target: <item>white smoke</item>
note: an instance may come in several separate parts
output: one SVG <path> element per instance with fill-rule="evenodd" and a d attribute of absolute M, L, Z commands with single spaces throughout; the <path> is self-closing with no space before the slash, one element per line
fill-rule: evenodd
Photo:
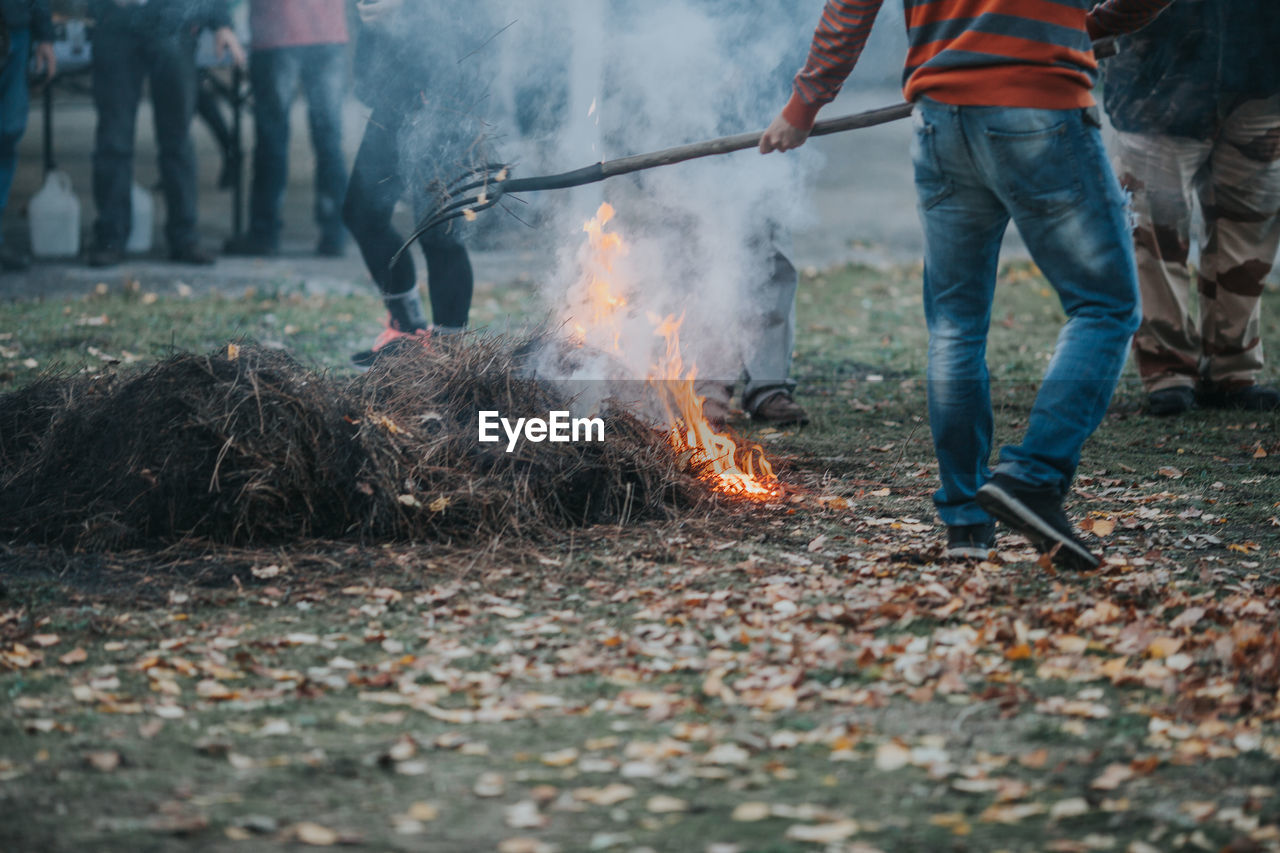
<path fill-rule="evenodd" d="M 516 176 L 575 168 L 594 162 L 763 128 L 786 101 L 824 3 L 819 0 L 650 0 L 641 4 L 595 0 L 521 0 L 506 7 L 515 25 L 502 36 L 499 93 L 527 90 L 530 78 L 542 80 L 546 111 L 532 140 L 511 133 L 503 145 L 504 154 L 515 153 L 521 164 Z M 541 222 L 541 233 L 560 248 L 560 267 L 543 288 L 550 317 L 563 317 L 567 294 L 581 276 L 582 223 L 593 216 L 602 200 L 610 201 L 619 213 L 613 226 L 631 247 L 615 272 L 626 290 L 631 313 L 624 325 L 621 360 L 634 377 L 643 379 L 661 342 L 653 335 L 652 316 L 683 315 L 682 341 L 686 364 L 696 363 L 700 376 L 735 380 L 741 368 L 741 346 L 754 342 L 760 319 L 761 288 L 771 274 L 772 235 L 784 237 L 805 220 L 806 177 L 816 158 L 810 151 L 765 158 L 750 151 L 661 168 L 537 202 L 554 212 Z M 581 371 L 604 376 L 605 366 L 588 366 Z"/>

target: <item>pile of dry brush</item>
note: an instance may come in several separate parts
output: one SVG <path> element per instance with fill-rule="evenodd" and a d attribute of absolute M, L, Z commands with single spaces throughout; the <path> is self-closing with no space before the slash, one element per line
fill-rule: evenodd
<path fill-rule="evenodd" d="M 473 340 L 444 352 L 414 351 L 382 359 L 374 371 L 351 381 L 317 374 L 280 352 L 234 344 L 208 356 L 181 354 L 134 375 L 48 379 L 0 398 L 0 538 L 100 550 L 194 539 L 237 545 L 262 545 L 303 538 L 345 538 L 366 541 L 474 541 L 501 535 L 535 536 L 551 528 L 659 517 L 706 496 L 698 481 L 679 467 L 662 436 L 625 413 L 606 414 L 606 441 L 588 444 L 523 444 L 508 455 L 506 445 L 477 442 L 478 411 L 495 409 L 507 417 L 541 417 L 570 406 L 552 387 L 521 376 L 515 344 L 497 339 Z"/>

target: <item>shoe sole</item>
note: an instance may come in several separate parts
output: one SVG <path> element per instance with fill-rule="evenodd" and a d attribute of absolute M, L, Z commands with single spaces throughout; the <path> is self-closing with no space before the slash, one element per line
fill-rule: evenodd
<path fill-rule="evenodd" d="M 1011 528 L 1025 536 L 1040 551 L 1049 555 L 1052 561 L 1072 570 L 1086 571 L 1098 568 L 1101 564 L 1101 560 L 1081 544 L 1065 536 L 1050 525 L 1029 507 L 1014 496 L 997 485 L 988 483 L 981 488 L 976 497 L 978 505 L 987 512 Z"/>
<path fill-rule="evenodd" d="M 988 547 L 984 547 L 973 545 L 966 546 L 948 546 L 945 552 L 945 557 L 951 559 L 964 559 L 987 560 L 995 549 L 994 546 Z"/>

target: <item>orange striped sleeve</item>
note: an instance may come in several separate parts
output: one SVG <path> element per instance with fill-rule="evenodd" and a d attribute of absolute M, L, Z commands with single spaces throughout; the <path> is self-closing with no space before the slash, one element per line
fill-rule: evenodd
<path fill-rule="evenodd" d="M 806 130 L 812 128 L 819 110 L 836 97 L 861 54 L 883 0 L 828 0 L 815 33 L 806 65 L 796 77 L 792 97 L 782 115 L 794 126 Z"/>

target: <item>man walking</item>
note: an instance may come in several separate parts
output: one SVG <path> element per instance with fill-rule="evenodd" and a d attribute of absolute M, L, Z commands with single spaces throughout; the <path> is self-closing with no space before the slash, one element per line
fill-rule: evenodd
<path fill-rule="evenodd" d="M 344 253 L 346 235 L 341 216 L 347 176 L 342 147 L 342 105 L 346 90 L 346 48 L 348 34 L 344 0 L 250 0 L 252 43 L 250 77 L 253 95 L 256 139 L 248 232 L 227 244 L 229 254 L 259 256 L 273 255 L 278 252 L 282 202 L 289 175 L 290 106 L 300 85 L 307 101 L 311 141 L 315 156 L 314 213 L 320 233 L 316 254 L 336 258 Z"/>
<path fill-rule="evenodd" d="M 913 155 L 919 212 L 925 234 L 924 306 L 930 337 L 928 377 L 930 419 L 942 483 L 934 502 L 949 531 L 947 553 L 954 557 L 985 557 L 994 546 L 994 518 L 1005 522 L 1066 568 L 1091 569 L 1100 561 L 1076 535 L 1062 507 L 1084 443 L 1104 417 L 1139 319 L 1136 275 L 1124 196 L 1110 169 L 1099 132 L 1100 118 L 1091 94 L 1097 71 L 1089 34 L 1136 30 L 1154 18 L 1171 0 L 1107 0 L 1089 11 L 1089 0 L 1030 3 L 1019 0 L 904 0 L 909 39 L 904 96 L 915 103 Z M 1022 443 L 1003 448 L 994 474 L 988 467 L 994 426 L 985 353 L 1000 245 L 1010 220 L 1014 220 L 1034 259 L 1057 292 L 1068 317 L 1034 405 Z M 804 143 L 820 108 L 833 99 L 856 63 L 883 0 L 828 0 L 805 67 L 796 78 L 793 97 L 762 138 L 761 151 L 788 150 Z"/>
<path fill-rule="evenodd" d="M 16 169 L 18 145 L 25 133 L 29 109 L 28 80 L 28 66 L 33 53 L 47 82 L 56 74 L 56 59 L 52 45 L 52 28 L 47 0 L 0 0 L 0 26 L 7 41 L 7 51 L 0 50 L 0 218 L 6 209 Z M 22 271 L 30 265 L 26 253 L 6 246 L 0 232 L 0 269 L 7 271 Z"/>
<path fill-rule="evenodd" d="M 227 0 L 95 0 L 91 8 L 95 21 L 92 79 L 98 121 L 93 158 L 93 191 L 97 214 L 94 245 L 89 254 L 89 265 L 102 268 L 120 263 L 130 230 L 136 118 L 144 80 L 149 81 L 154 114 L 161 181 L 167 213 L 166 234 L 171 261 L 207 266 L 215 259 L 199 245 L 196 228 L 197 214 L 196 158 L 189 130 L 196 103 L 197 71 L 195 60 L 196 38 L 202 28 L 213 29 L 218 58 L 229 53 L 239 66 L 246 60 L 231 26 Z"/>
<path fill-rule="evenodd" d="M 1148 411 L 1155 415 L 1177 415 L 1199 405 L 1266 412 L 1280 408 L 1280 390 L 1257 383 L 1265 361 L 1260 334 L 1262 288 L 1280 245 L 1280 3 L 1251 0 L 1180 0 L 1152 26 L 1122 41 L 1120 55 L 1104 63 L 1105 104 L 1117 132 L 1115 164 L 1122 183 L 1133 195 L 1136 251 L 1144 317 L 1134 342 L 1135 361 L 1148 395 Z M 1189 259 L 1193 198 L 1198 197 L 1204 224 L 1198 269 L 1199 319 L 1191 317 Z"/>

